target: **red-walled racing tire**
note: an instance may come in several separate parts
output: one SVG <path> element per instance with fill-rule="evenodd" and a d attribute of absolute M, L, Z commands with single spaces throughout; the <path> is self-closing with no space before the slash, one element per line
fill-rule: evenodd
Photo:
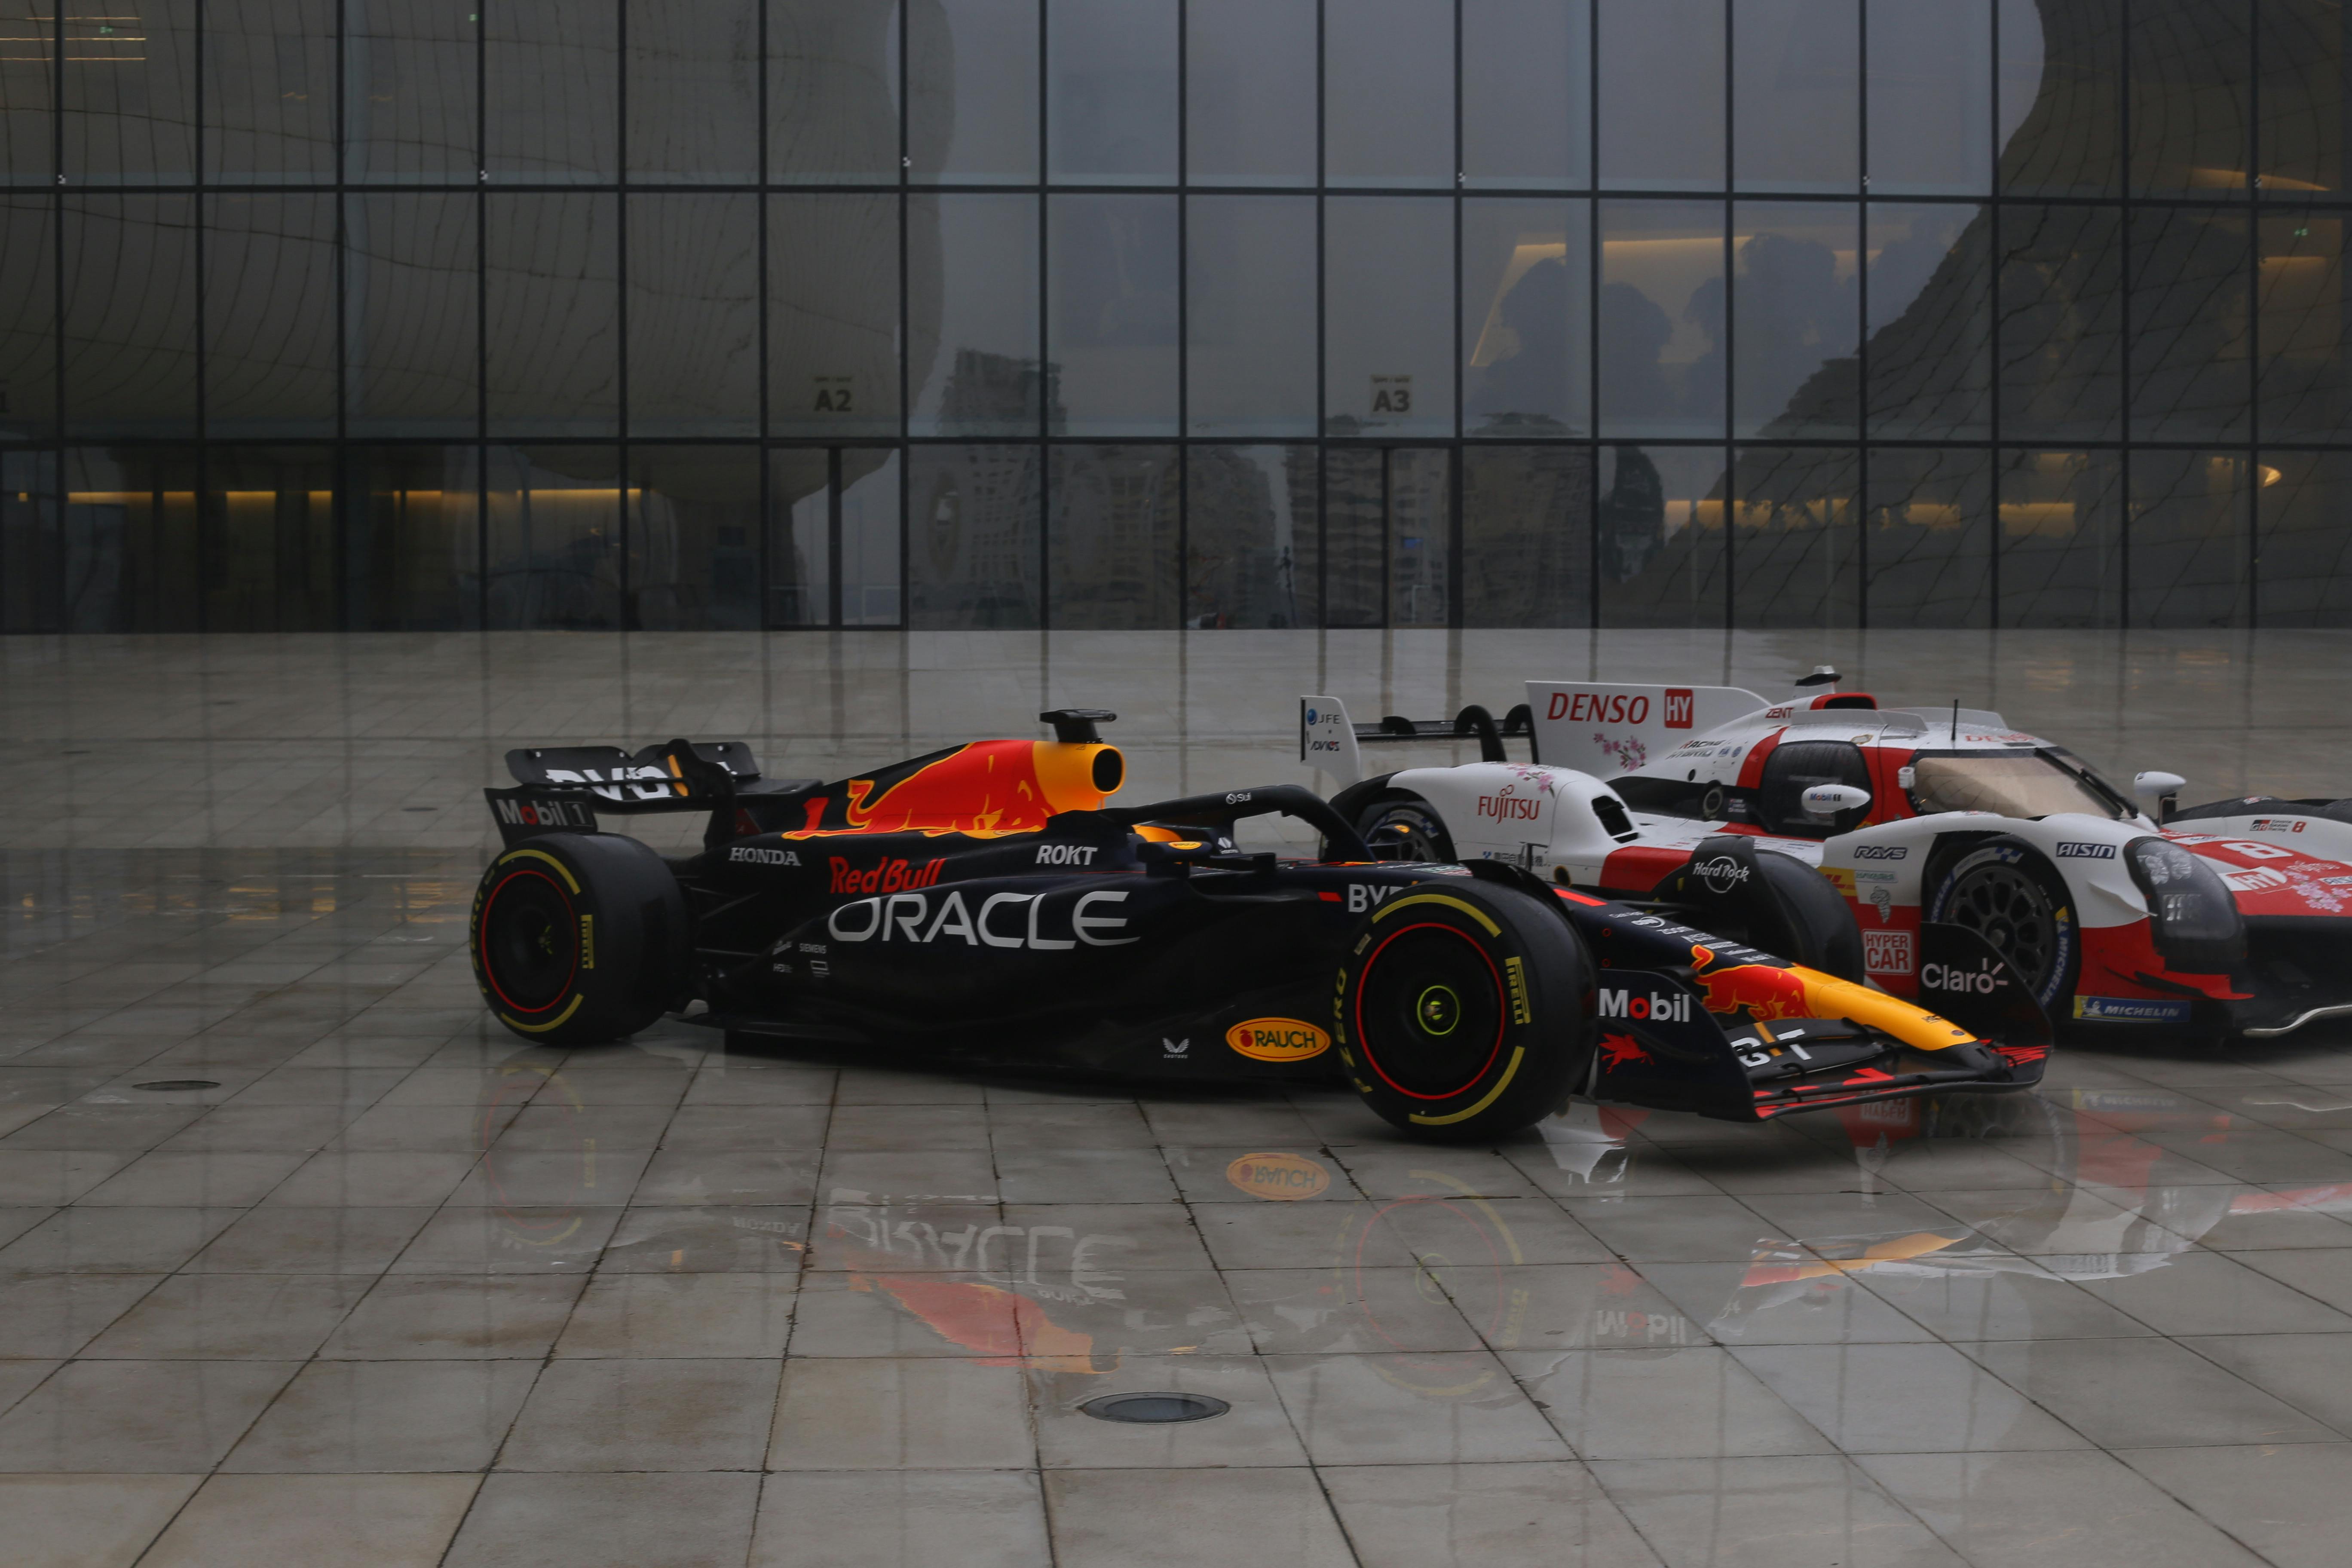
<path fill-rule="evenodd" d="M 1335 1039 L 1351 1083 L 1371 1110 L 1420 1139 L 1485 1142 L 1517 1131 L 1558 1109 L 1590 1065 L 1595 1036 L 1589 1007 L 1594 969 L 1581 942 L 1559 913 L 1516 889 L 1465 879 L 1402 892 L 1367 917 L 1340 964 L 1335 997 Z"/>
<path fill-rule="evenodd" d="M 550 834 L 509 847 L 491 862 L 478 890 L 468 931 L 476 981 L 495 1016 L 513 1033 L 533 1043 L 566 1047 L 624 1037 L 652 1024 L 676 1000 L 685 971 L 686 909 L 676 878 L 654 849 L 621 835 Z"/>

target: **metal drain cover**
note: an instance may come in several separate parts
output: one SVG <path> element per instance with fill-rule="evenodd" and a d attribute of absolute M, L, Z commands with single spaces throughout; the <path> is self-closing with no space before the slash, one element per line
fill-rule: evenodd
<path fill-rule="evenodd" d="M 211 1089 L 221 1086 L 217 1080 L 190 1079 L 152 1080 L 133 1085 L 138 1089 L 152 1091 L 188 1091 Z"/>
<path fill-rule="evenodd" d="M 1139 1424 L 1181 1423 L 1212 1418 L 1228 1412 L 1229 1403 L 1211 1396 L 1183 1393 L 1143 1392 L 1103 1395 L 1084 1403 L 1078 1407 L 1086 1414 L 1106 1421 Z"/>

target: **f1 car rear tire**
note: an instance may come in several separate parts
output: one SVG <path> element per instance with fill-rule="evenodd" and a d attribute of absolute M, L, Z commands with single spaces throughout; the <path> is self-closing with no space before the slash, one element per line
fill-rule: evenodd
<path fill-rule="evenodd" d="M 1589 1068 L 1595 1038 L 1588 1006 L 1594 970 L 1581 940 L 1558 912 L 1517 889 L 1466 880 L 1418 887 L 1385 902 L 1365 919 L 1339 967 L 1335 999 L 1335 1038 L 1350 1081 L 1370 1109 L 1418 1139 L 1454 1142 L 1490 1142 L 1524 1129 L 1558 1108 Z"/>
<path fill-rule="evenodd" d="M 1958 924 L 1974 931 L 2008 960 L 2034 1000 L 2054 1017 L 2076 988 L 2081 964 L 2080 934 L 2073 900 L 2063 880 L 2039 851 L 2021 838 L 2004 835 L 1983 839 L 1946 867 L 1935 882 L 1925 918 L 1928 921 Z"/>
<path fill-rule="evenodd" d="M 1456 860 L 1455 849 L 1448 831 L 1436 810 L 1416 796 L 1399 795 L 1374 803 L 1359 816 L 1358 827 L 1366 843 L 1377 847 L 1376 833 L 1393 842 L 1401 842 L 1404 851 L 1398 858 L 1419 862 L 1450 864 Z"/>
<path fill-rule="evenodd" d="M 674 875 L 656 852 L 639 841 L 615 834 L 551 834 L 533 837 L 506 849 L 491 862 L 478 890 L 470 924 L 470 946 L 477 983 L 495 1016 L 518 1037 L 543 1045 L 568 1047 L 624 1037 L 647 1026 L 674 1003 L 683 984 L 687 931 L 684 897 Z"/>

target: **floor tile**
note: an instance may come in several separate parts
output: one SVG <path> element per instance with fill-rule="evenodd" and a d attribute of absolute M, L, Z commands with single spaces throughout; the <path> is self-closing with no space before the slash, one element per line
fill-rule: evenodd
<path fill-rule="evenodd" d="M 1860 1286 L 1857 1280 L 1874 1267 L 1866 1257 L 1826 1261 L 1793 1246 L 1749 1264 L 1644 1264 L 1638 1270 L 1639 1276 L 1714 1340 L 1727 1343 L 1894 1342 L 1920 1341 L 1934 1337 L 1916 1322 Z"/>
<path fill-rule="evenodd" d="M 761 1479 L 755 1475 L 682 1474 L 568 1475 L 495 1473 L 486 1478 L 442 1564 L 444 1568 L 741 1568 L 750 1543 Z"/>
<path fill-rule="evenodd" d="M 363 1360 L 509 1358 L 536 1362 L 550 1352 L 587 1279 L 580 1274 L 475 1275 L 390 1275 L 377 1280 L 317 1352 L 325 1358 Z"/>
<path fill-rule="evenodd" d="M 2253 1334 L 2185 1338 L 2178 1342 L 2185 1348 L 2215 1363 L 2245 1382 L 2352 1437 L 2352 1334 Z"/>
<path fill-rule="evenodd" d="M 2016 1342 L 1960 1347 L 1987 1369 L 2100 1446 L 2111 1448 L 2166 1446 L 2196 1447 L 2214 1444 L 2335 1441 L 2338 1434 L 2179 1344 L 2159 1338 L 2054 1342 Z"/>
<path fill-rule="evenodd" d="M 1019 1365 L 944 1358 L 794 1359 L 785 1362 L 766 1463 L 772 1470 L 1002 1469 L 1032 1468 L 1037 1463 L 1024 1373 Z"/>
<path fill-rule="evenodd" d="M 0 1533 L 15 1568 L 131 1568 L 202 1482 L 202 1475 L 0 1475 Z"/>
<path fill-rule="evenodd" d="M 1311 1460 L 1317 1464 L 1442 1463 L 1564 1459 L 1573 1456 L 1492 1354 L 1268 1356 L 1265 1362 Z"/>
<path fill-rule="evenodd" d="M 1043 1308 L 990 1279 L 967 1274 L 910 1273 L 808 1274 L 794 1303 L 791 1352 L 795 1356 L 1014 1356 L 1022 1353 L 1021 1321 L 1040 1317 Z"/>
<path fill-rule="evenodd" d="M 224 1462 L 224 1469 L 234 1472 L 475 1472 L 489 1467 L 538 1373 L 536 1363 L 515 1360 L 316 1362 L 303 1367 Z"/>
<path fill-rule="evenodd" d="M 643 1206 L 629 1209 L 618 1224 L 598 1263 L 600 1273 L 641 1272 L 744 1273 L 794 1278 L 801 1272 L 807 1252 L 810 1211 L 801 1206 L 688 1207 Z"/>
<path fill-rule="evenodd" d="M 1235 1563 L 1282 1563 L 1287 1568 L 1354 1568 L 1355 1559 L 1313 1474 L 1305 1468 L 1245 1468 L 1220 1470 L 1066 1470 L 1048 1472 L 1045 1482 L 1056 1568 L 1218 1568 Z"/>
<path fill-rule="evenodd" d="M 2277 1568 L 2338 1568 L 2347 1533 L 2352 1531 L 2352 1444 L 2295 1444 L 2127 1449 L 2116 1457 Z"/>
<path fill-rule="evenodd" d="M 1881 1298 L 1943 1340 L 1957 1342 L 2125 1337 L 2153 1332 L 2146 1325 L 2052 1269 L 2069 1266 L 2066 1260 L 1979 1253 L 1954 1263 L 1949 1272 L 1936 1272 L 1931 1258 L 1906 1268 L 1874 1269 L 1853 1276 L 1855 1287 Z M 2107 1263 L 2102 1258 L 2094 1268 L 2103 1273 Z"/>
<path fill-rule="evenodd" d="M 2020 1392 L 1948 1345 L 1742 1345 L 1730 1352 L 1835 1444 L 1851 1453 L 2056 1449 L 2085 1447 L 2084 1439 L 2028 1399 L 2038 1391 Z M 2119 1342 L 2067 1342 L 2068 1354 L 2076 1344 Z"/>
<path fill-rule="evenodd" d="M 624 1212 L 620 1208 L 570 1205 L 494 1207 L 450 1206 L 440 1209 L 417 1233 L 390 1267 L 394 1273 L 536 1273 L 584 1271 L 593 1267 Z"/>
<path fill-rule="evenodd" d="M 208 1470 L 226 1454 L 280 1387 L 299 1371 L 299 1363 L 252 1361 L 84 1361 L 68 1364 L 0 1417 L 0 1471 L 198 1473 Z"/>
<path fill-rule="evenodd" d="M 819 1154 L 663 1150 L 656 1152 L 635 1188 L 635 1202 L 659 1205 L 784 1206 L 807 1205 L 816 1198 Z"/>
<path fill-rule="evenodd" d="M 439 1204 L 449 1196 L 475 1163 L 475 1156 L 467 1153 L 328 1152 L 315 1154 L 263 1200 L 269 1206 L 400 1206 Z"/>
<path fill-rule="evenodd" d="M 83 1356 L 145 1361 L 173 1359 L 279 1361 L 310 1356 L 367 1290 L 370 1280 L 353 1276 L 313 1275 L 205 1274 L 178 1276 L 163 1281 L 80 1351 Z"/>
<path fill-rule="evenodd" d="M 1848 1459 L 1833 1457 L 1599 1461 L 1591 1467 L 1601 1486 L 1670 1568 L 1964 1568 L 1964 1561 Z"/>
<path fill-rule="evenodd" d="M 2104 1452 L 1864 1456 L 1858 1462 L 1886 1491 L 1978 1568 L 2039 1568 L 2060 1560 L 2072 1568 L 2259 1568 L 2262 1560 Z"/>
<path fill-rule="evenodd" d="M 779 1366 L 772 1361 L 574 1359 L 553 1361 L 541 1372 L 498 1461 L 501 1470 L 692 1471 L 758 1468 L 775 1399 Z"/>
<path fill-rule="evenodd" d="M 142 1561 L 143 1568 L 233 1568 L 238 1564 L 283 1562 L 312 1568 L 435 1568 L 474 1495 L 478 1480 L 471 1475 L 221 1476 L 207 1482 Z"/>
<path fill-rule="evenodd" d="M 1668 1351 L 1507 1352 L 1501 1360 L 1577 1455 L 1588 1459 L 1702 1458 L 1828 1453 L 1833 1447 L 1816 1428 L 1724 1350 L 1700 1346 Z"/>
<path fill-rule="evenodd" d="M 894 1474 L 862 1472 L 786 1472 L 769 1476 L 764 1485 L 748 1568 L 922 1568 L 950 1562 L 961 1568 L 1034 1568 L 1052 1561 L 1038 1479 L 1025 1472 L 911 1470 Z"/>
<path fill-rule="evenodd" d="M 58 1211 L 0 1249 L 0 1275 L 47 1272 L 85 1273 L 166 1273 L 188 1260 L 243 1213 L 234 1208 L 154 1207 L 89 1207 L 78 1205 Z"/>
<path fill-rule="evenodd" d="M 387 1268 L 436 1212 L 428 1207 L 354 1206 L 260 1206 L 243 1215 L 184 1267 L 190 1271 L 225 1273 L 340 1273 L 373 1275 Z"/>
<path fill-rule="evenodd" d="M 293 1152 L 153 1152 L 143 1155 L 78 1199 L 79 1205 L 147 1205 L 247 1206 L 257 1203 L 305 1161 L 303 1153 Z"/>
<path fill-rule="evenodd" d="M 1655 1568 L 1659 1561 L 1584 1468 L 1570 1462 L 1415 1466 L 1326 1467 L 1317 1472 L 1364 1568 Z"/>
<path fill-rule="evenodd" d="M 1748 1262 L 1762 1246 L 1782 1239 L 1780 1228 L 1732 1197 L 1661 1196 L 1603 1203 L 1590 1199 L 1568 1199 L 1562 1206 L 1612 1252 L 1636 1265 L 1653 1262 Z"/>
<path fill-rule="evenodd" d="M 1024 1204 L 1149 1203 L 1175 1201 L 1178 1191 L 1169 1173 L 1167 1161 L 1157 1148 L 1045 1149 L 1015 1149 L 1001 1146 L 994 1157 L 998 1191 L 1003 1202 Z"/>
<path fill-rule="evenodd" d="M 2211 1252 L 2189 1252 L 2171 1259 L 2163 1268 L 2081 1282 L 2085 1291 L 2127 1313 L 2162 1334 L 2352 1332 L 2352 1318 L 2306 1293 L 2277 1280 L 2252 1261 Z"/>
<path fill-rule="evenodd" d="M 1450 1269 L 1442 1265 L 1434 1270 L 1416 1267 L 1349 1269 L 1259 1269 L 1230 1271 L 1224 1278 L 1255 1351 L 1266 1353 L 1357 1353 L 1398 1351 L 1474 1351 L 1485 1347 L 1479 1332 L 1466 1320 L 1449 1290 L 1486 1282 L 1492 1270 Z M 1446 1276 L 1457 1272 L 1468 1278 L 1454 1282 Z"/>
<path fill-rule="evenodd" d="M 598 1274 L 578 1299 L 553 1353 L 560 1357 L 781 1357 L 790 1336 L 795 1292 L 792 1279 L 753 1274 L 682 1272 L 674 1274 Z"/>
<path fill-rule="evenodd" d="M 1229 1205 L 1244 1199 L 1293 1205 L 1357 1202 L 1362 1197 L 1336 1157 L 1312 1142 L 1231 1146 L 1171 1145 L 1163 1149 L 1165 1170 L 1183 1199 L 1197 1205 Z"/>

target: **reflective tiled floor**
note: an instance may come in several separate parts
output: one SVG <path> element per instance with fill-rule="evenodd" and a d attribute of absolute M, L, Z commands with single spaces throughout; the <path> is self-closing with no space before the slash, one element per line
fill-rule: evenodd
<path fill-rule="evenodd" d="M 1297 774 L 1283 755 L 1294 686 L 1431 709 L 1535 668 L 1530 640 L 1369 638 L 1360 686 L 1306 638 L 1242 657 L 1213 637 L 1139 644 L 975 638 L 745 643 L 775 664 L 699 689 L 689 640 L 441 639 L 5 646 L 2 706 L 26 768 L 8 831 L 0 1041 L 0 1561 L 90 1565 L 1251 1564 L 2189 1565 L 2340 1563 L 2352 1515 L 2352 1037 L 2311 1034 L 2231 1054 L 2063 1052 L 2038 1096 L 1873 1109 L 1762 1129 L 1587 1109 L 1494 1150 L 1405 1145 L 1343 1095 L 1196 1094 L 809 1055 L 731 1055 L 687 1025 L 568 1056 L 525 1047 L 480 1015 L 460 941 L 483 829 L 471 795 L 507 743 L 744 731 L 798 759 L 879 758 L 972 729 L 1025 733 L 1041 698 L 1118 706 L 1144 791 Z M 1988 697 L 2117 769 L 2188 758 L 2213 786 L 2319 790 L 2352 771 L 2338 709 L 2345 643 L 1967 643 L 1964 700 Z M 1749 685 L 1849 656 L 1902 699 L 1947 696 L 1924 642 L 1832 649 L 1714 638 L 1714 658 Z M 1135 1389 L 1213 1394 L 1230 1413 L 1175 1427 L 1097 1423 L 1079 1403 Z M 1550 667 L 1629 658 L 1575 634 Z M 625 656 L 631 706 L 591 679 Z"/>

